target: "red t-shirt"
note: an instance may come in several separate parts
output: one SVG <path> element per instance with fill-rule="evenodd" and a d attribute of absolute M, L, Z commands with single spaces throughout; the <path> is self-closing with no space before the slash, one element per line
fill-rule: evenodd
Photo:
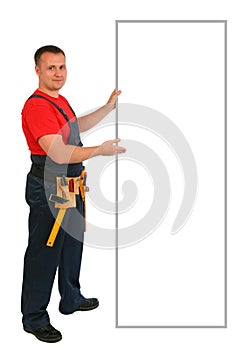
<path fill-rule="evenodd" d="M 38 140 L 41 136 L 53 134 L 61 134 L 63 139 L 64 143 L 67 144 L 70 132 L 69 126 L 64 116 L 60 113 L 56 107 L 46 100 L 41 98 L 32 98 L 27 100 L 23 108 L 22 113 L 22 126 L 26 139 L 31 154 L 40 155 L 46 155 L 43 149 L 39 146 Z M 33 93 L 36 94 L 41 95 L 52 101 L 63 109 L 67 116 L 69 117 L 70 121 L 74 121 L 75 117 L 72 112 L 68 104 L 68 102 L 63 96 L 59 95 L 59 97 L 55 98 L 41 91 L 37 90 Z"/>

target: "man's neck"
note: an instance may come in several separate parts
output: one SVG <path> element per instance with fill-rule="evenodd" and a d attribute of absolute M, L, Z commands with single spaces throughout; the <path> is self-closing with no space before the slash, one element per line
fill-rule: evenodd
<path fill-rule="evenodd" d="M 39 85 L 38 90 L 41 90 L 39 91 L 43 92 L 51 96 L 51 97 L 58 98 L 59 96 L 59 90 L 50 91 L 50 90 L 43 88 L 42 89 Z"/>

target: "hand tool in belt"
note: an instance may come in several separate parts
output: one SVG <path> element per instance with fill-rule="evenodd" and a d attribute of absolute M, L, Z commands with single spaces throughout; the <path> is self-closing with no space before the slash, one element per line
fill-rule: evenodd
<path fill-rule="evenodd" d="M 71 201 L 68 184 L 67 180 L 65 176 L 60 177 L 60 184 L 62 193 L 62 197 L 56 196 L 52 194 L 50 195 L 49 200 L 59 204 L 60 205 L 66 205 L 66 207 L 62 208 L 59 209 L 56 219 L 46 245 L 52 248 L 61 225 L 65 214 L 67 209 L 67 203 Z"/>
<path fill-rule="evenodd" d="M 80 188 L 81 196 L 83 203 L 83 209 L 84 227 L 84 232 L 86 232 L 86 206 L 85 193 L 89 191 L 89 187 L 87 186 L 86 185 L 87 173 L 84 168 L 81 173 L 80 182 Z"/>

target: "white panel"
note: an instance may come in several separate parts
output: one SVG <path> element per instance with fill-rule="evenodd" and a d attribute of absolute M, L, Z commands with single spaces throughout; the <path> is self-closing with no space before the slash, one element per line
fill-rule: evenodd
<path fill-rule="evenodd" d="M 117 78 L 118 86 L 123 92 L 118 109 L 118 126 L 119 134 L 128 152 L 119 160 L 118 183 L 119 207 L 118 219 L 117 294 L 117 316 L 118 326 L 158 326 L 162 327 L 191 326 L 225 326 L 225 27 L 224 23 L 205 23 L 124 22 L 118 22 L 117 53 Z M 161 208 L 161 222 L 156 217 Z"/>

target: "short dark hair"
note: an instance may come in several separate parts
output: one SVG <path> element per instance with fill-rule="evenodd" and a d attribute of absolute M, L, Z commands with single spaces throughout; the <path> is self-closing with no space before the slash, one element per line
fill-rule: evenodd
<path fill-rule="evenodd" d="M 58 54 L 60 53 L 64 55 L 65 58 L 65 54 L 63 50 L 56 46 L 52 45 L 47 45 L 42 47 L 41 47 L 35 52 L 34 57 L 35 64 L 38 65 L 38 64 L 43 53 L 48 52 L 55 53 L 53 54 Z"/>

